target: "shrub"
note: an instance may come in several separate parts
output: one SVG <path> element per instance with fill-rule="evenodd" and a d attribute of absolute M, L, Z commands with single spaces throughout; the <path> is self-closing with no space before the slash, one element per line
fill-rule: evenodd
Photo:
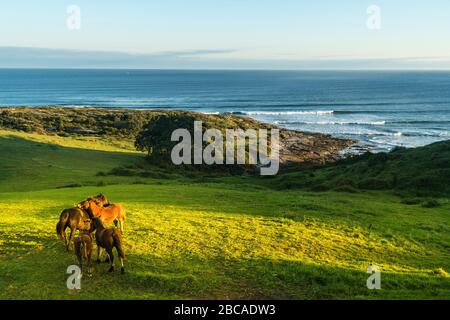
<path fill-rule="evenodd" d="M 433 199 L 429 199 L 425 201 L 421 204 L 422 207 L 427 208 L 432 208 L 439 207 L 441 205 L 437 200 Z"/>
<path fill-rule="evenodd" d="M 370 178 L 361 181 L 358 183 L 358 187 L 362 189 L 377 190 L 390 189 L 391 187 L 389 181 L 377 178 Z"/>
<path fill-rule="evenodd" d="M 386 163 L 389 159 L 389 155 L 386 153 L 383 152 L 379 153 L 373 154 L 369 157 L 368 162 L 369 166 L 375 166 Z"/>
<path fill-rule="evenodd" d="M 171 177 L 170 175 L 162 172 L 156 171 L 146 171 L 142 172 L 138 175 L 144 178 L 148 178 L 163 179 L 170 179 Z"/>
<path fill-rule="evenodd" d="M 358 191 L 358 189 L 357 189 L 351 185 L 340 185 L 333 189 L 335 191 L 340 192 L 353 193 L 357 193 Z"/>
<path fill-rule="evenodd" d="M 136 137 L 135 145 L 138 150 L 147 152 L 148 156 L 159 159 L 170 160 L 170 154 L 172 149 L 178 142 L 171 141 L 171 134 L 177 129 L 186 129 L 192 134 L 194 127 L 194 121 L 198 120 L 192 115 L 177 116 L 164 114 L 157 116 L 146 124 L 141 132 Z"/>
<path fill-rule="evenodd" d="M 74 184 L 70 184 L 58 187 L 56 187 L 60 189 L 67 188 L 76 188 L 83 187 L 83 185 L 79 183 L 72 183 Z"/>
<path fill-rule="evenodd" d="M 112 169 L 109 173 L 110 175 L 121 176 L 132 176 L 136 175 L 136 173 L 133 169 L 121 167 L 120 167 Z"/>
<path fill-rule="evenodd" d="M 319 184 L 317 185 L 316 185 L 310 188 L 310 190 L 316 192 L 320 192 L 329 191 L 331 189 L 330 186 L 329 186 L 325 184 Z"/>
<path fill-rule="evenodd" d="M 407 199 L 402 199 L 401 202 L 402 204 L 411 205 L 416 205 L 421 203 L 421 200 L 417 198 L 405 198 Z"/>

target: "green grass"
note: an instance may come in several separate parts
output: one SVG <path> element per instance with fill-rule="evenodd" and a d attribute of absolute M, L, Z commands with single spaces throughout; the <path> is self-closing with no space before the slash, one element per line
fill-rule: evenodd
<path fill-rule="evenodd" d="M 100 181 L 105 181 L 109 183 L 120 183 L 120 178 L 96 177 L 98 172 L 110 170 L 120 165 L 130 165 L 144 160 L 143 155 L 131 152 L 113 146 L 109 146 L 98 140 L 79 140 L 68 138 L 35 135 L 1 130 L 0 135 L 1 164 L 0 169 L 0 191 L 22 191 L 55 188 L 77 185 L 95 185 Z"/>
<path fill-rule="evenodd" d="M 94 139 L 82 146 L 71 147 L 72 140 L 51 139 L 47 143 L 39 142 L 40 136 L 25 136 L 9 132 L 0 136 L 0 147 L 8 152 L 0 153 L 0 299 L 193 299 L 218 298 L 333 299 L 429 299 L 450 297 L 450 204 L 447 197 L 438 198 L 439 206 L 423 205 L 423 199 L 407 201 L 391 193 L 379 191 L 339 192 L 310 192 L 302 190 L 277 190 L 267 187 L 258 178 L 246 177 L 215 178 L 208 183 L 198 180 L 141 178 L 139 185 L 134 177 L 97 177 L 96 173 L 144 161 L 141 154 L 99 148 L 105 143 Z M 128 218 L 124 235 L 127 274 L 107 274 L 107 264 L 95 265 L 93 278 L 83 278 L 81 292 L 69 292 L 65 286 L 67 265 L 77 263 L 74 254 L 65 252 L 63 245 L 56 237 L 54 229 L 61 210 L 90 195 L 103 191 L 113 202 L 124 203 Z M 367 267 L 371 262 L 380 266 L 382 273 L 382 290 L 373 291 L 366 289 Z M 104 186 L 96 186 L 96 180 L 104 180 Z M 83 187 L 58 188 L 70 184 Z"/>
<path fill-rule="evenodd" d="M 293 172 L 270 179 L 270 186 L 280 189 L 297 189 L 295 188 L 318 190 L 335 190 L 355 193 L 359 190 L 390 190 L 403 195 L 428 196 L 448 196 L 450 192 L 450 140 L 447 141 L 439 142 L 420 148 L 412 149 L 397 149 L 389 153 L 367 154 L 353 158 L 346 159 L 337 163 L 315 169 L 297 169 Z"/>

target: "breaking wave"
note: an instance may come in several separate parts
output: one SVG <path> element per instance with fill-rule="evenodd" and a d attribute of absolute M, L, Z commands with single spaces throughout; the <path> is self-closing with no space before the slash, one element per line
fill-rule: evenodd
<path fill-rule="evenodd" d="M 332 110 L 319 110 L 315 111 L 282 111 L 278 112 L 274 111 L 246 111 L 234 112 L 234 114 L 251 115 L 329 115 L 334 113 L 334 111 Z"/>

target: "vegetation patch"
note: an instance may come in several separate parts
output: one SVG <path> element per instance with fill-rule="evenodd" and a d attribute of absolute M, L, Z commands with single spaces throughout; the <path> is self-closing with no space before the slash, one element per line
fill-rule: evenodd
<path fill-rule="evenodd" d="M 109 140 L 104 137 L 71 135 L 66 137 L 2 130 L 0 136 L 0 288 L 0 299 L 279 299 L 448 299 L 450 295 L 450 225 L 448 189 L 448 141 L 412 150 L 399 150 L 383 155 L 367 155 L 320 167 L 293 167 L 275 177 L 244 176 L 221 174 L 186 168 L 162 168 L 147 161 L 145 155 L 119 146 L 129 138 Z M 122 203 L 127 211 L 124 239 L 126 275 L 108 274 L 105 264 L 95 266 L 92 278 L 83 278 L 81 292 L 68 293 L 66 267 L 77 262 L 73 253 L 66 253 L 62 242 L 56 238 L 55 228 L 60 212 L 87 197 L 101 192 L 113 203 Z M 366 286 L 368 264 L 376 264 L 382 271 L 382 290 L 368 290 Z M 379 185 L 389 185 L 388 189 L 378 190 Z M 377 187 L 365 190 L 361 185 Z"/>

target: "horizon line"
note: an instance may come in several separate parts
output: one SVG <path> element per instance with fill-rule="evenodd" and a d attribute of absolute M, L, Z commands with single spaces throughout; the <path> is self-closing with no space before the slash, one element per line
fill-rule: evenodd
<path fill-rule="evenodd" d="M 0 66 L 0 70 L 112 70 L 124 70 L 147 71 L 288 71 L 286 72 L 293 71 L 336 71 L 349 72 L 354 71 L 371 72 L 369 71 L 378 72 L 403 72 L 407 71 L 416 72 L 420 71 L 427 72 L 450 72 L 450 68 L 341 68 L 287 68 L 215 68 L 162 68 L 138 68 L 116 67 L 6 67 Z"/>

